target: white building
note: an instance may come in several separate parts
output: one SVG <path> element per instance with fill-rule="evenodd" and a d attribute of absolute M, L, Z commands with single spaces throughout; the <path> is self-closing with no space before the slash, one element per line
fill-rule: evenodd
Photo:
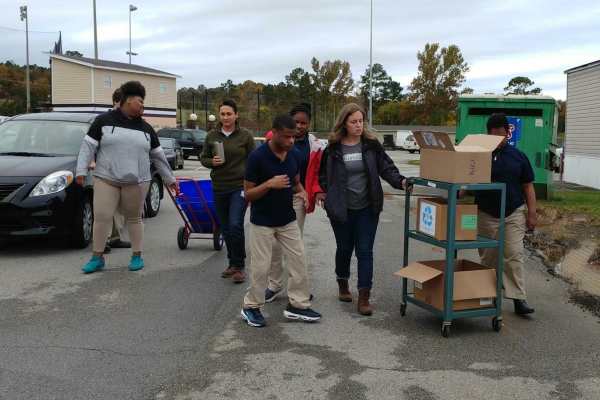
<path fill-rule="evenodd" d="M 564 71 L 567 76 L 567 100 L 565 144 L 564 180 L 591 187 L 600 189 L 600 60 Z"/>

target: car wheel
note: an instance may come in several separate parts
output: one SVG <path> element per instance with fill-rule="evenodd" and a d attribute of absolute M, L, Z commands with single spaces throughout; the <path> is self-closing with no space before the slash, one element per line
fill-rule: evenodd
<path fill-rule="evenodd" d="M 184 161 L 182 158 L 181 163 L 182 164 L 178 166 L 179 169 L 183 169 L 184 167 Z"/>
<path fill-rule="evenodd" d="M 187 159 L 190 157 L 188 155 L 184 155 L 184 159 L 188 160 Z"/>
<path fill-rule="evenodd" d="M 176 169 L 177 163 L 177 158 L 175 158 L 173 163 L 171 164 L 170 165 L 171 169 L 174 170 Z"/>
<path fill-rule="evenodd" d="M 415 152 L 415 150 L 409 150 L 410 155 L 411 154 L 414 154 Z"/>
<path fill-rule="evenodd" d="M 200 162 L 201 158 L 203 151 L 201 150 L 199 150 L 197 154 L 197 157 Z"/>
<path fill-rule="evenodd" d="M 153 176 L 146 198 L 145 206 L 146 210 L 146 216 L 149 218 L 155 217 L 158 213 L 160 208 L 160 186 L 157 178 Z"/>
<path fill-rule="evenodd" d="M 71 247 L 78 248 L 86 248 L 92 239 L 93 227 L 93 209 L 91 197 L 86 195 L 82 197 L 82 198 L 77 208 L 75 219 L 70 231 L 68 239 L 68 242 Z"/>

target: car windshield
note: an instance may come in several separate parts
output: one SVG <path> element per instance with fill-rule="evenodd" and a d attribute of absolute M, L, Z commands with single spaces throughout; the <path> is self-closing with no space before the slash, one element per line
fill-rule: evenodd
<path fill-rule="evenodd" d="M 62 121 L 24 120 L 11 120 L 0 124 L 0 153 L 12 153 L 58 155 L 78 155 L 83 141 L 89 128 L 89 124 L 80 122 Z"/>
<path fill-rule="evenodd" d="M 404 140 L 411 141 L 415 140 L 414 139 L 414 136 L 410 135 Z"/>
<path fill-rule="evenodd" d="M 203 140 L 206 138 L 207 134 L 207 132 L 203 131 L 192 131 L 192 135 L 198 140 Z"/>
<path fill-rule="evenodd" d="M 173 140 L 171 139 L 167 139 L 159 138 L 160 143 L 161 147 L 170 149 L 173 148 Z"/>

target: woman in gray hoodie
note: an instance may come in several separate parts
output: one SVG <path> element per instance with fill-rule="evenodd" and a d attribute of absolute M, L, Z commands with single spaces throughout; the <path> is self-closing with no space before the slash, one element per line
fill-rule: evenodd
<path fill-rule="evenodd" d="M 93 257 L 82 269 L 87 273 L 95 272 L 105 266 L 104 253 L 105 244 L 109 234 L 109 225 L 118 204 L 121 204 L 132 245 L 133 254 L 131 259 L 130 270 L 135 271 L 142 269 L 144 265 L 141 255 L 143 236 L 143 225 L 141 220 L 144 202 L 151 178 L 150 162 L 153 162 L 167 186 L 175 190 L 176 182 L 159 142 L 156 132 L 142 117 L 144 109 L 145 88 L 138 81 L 130 81 L 121 86 L 122 96 L 120 107 L 96 118 L 92 124 L 82 145 L 79 155 L 76 174 L 76 182 L 81 185 L 85 184 L 89 163 L 96 157 L 94 195 Z"/>

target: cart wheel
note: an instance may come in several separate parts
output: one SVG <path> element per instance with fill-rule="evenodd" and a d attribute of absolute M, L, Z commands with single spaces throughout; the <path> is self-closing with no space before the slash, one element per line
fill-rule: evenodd
<path fill-rule="evenodd" d="M 495 332 L 499 332 L 501 330 L 502 326 L 502 320 L 495 316 L 494 318 L 493 316 L 492 323 L 493 329 Z"/>
<path fill-rule="evenodd" d="M 188 243 L 188 239 L 186 236 L 186 231 L 185 227 L 180 227 L 178 231 L 177 238 L 178 245 L 181 250 L 186 249 Z"/>
<path fill-rule="evenodd" d="M 406 303 L 402 304 L 401 305 L 400 310 L 400 314 L 401 316 L 405 316 L 406 315 L 406 311 L 407 305 Z"/>
<path fill-rule="evenodd" d="M 442 329 L 442 336 L 448 338 L 450 335 L 450 326 L 448 325 L 444 325 Z"/>
<path fill-rule="evenodd" d="M 214 248 L 216 251 L 220 251 L 222 249 L 224 240 L 221 228 L 216 228 L 213 234 L 213 240 Z"/>

